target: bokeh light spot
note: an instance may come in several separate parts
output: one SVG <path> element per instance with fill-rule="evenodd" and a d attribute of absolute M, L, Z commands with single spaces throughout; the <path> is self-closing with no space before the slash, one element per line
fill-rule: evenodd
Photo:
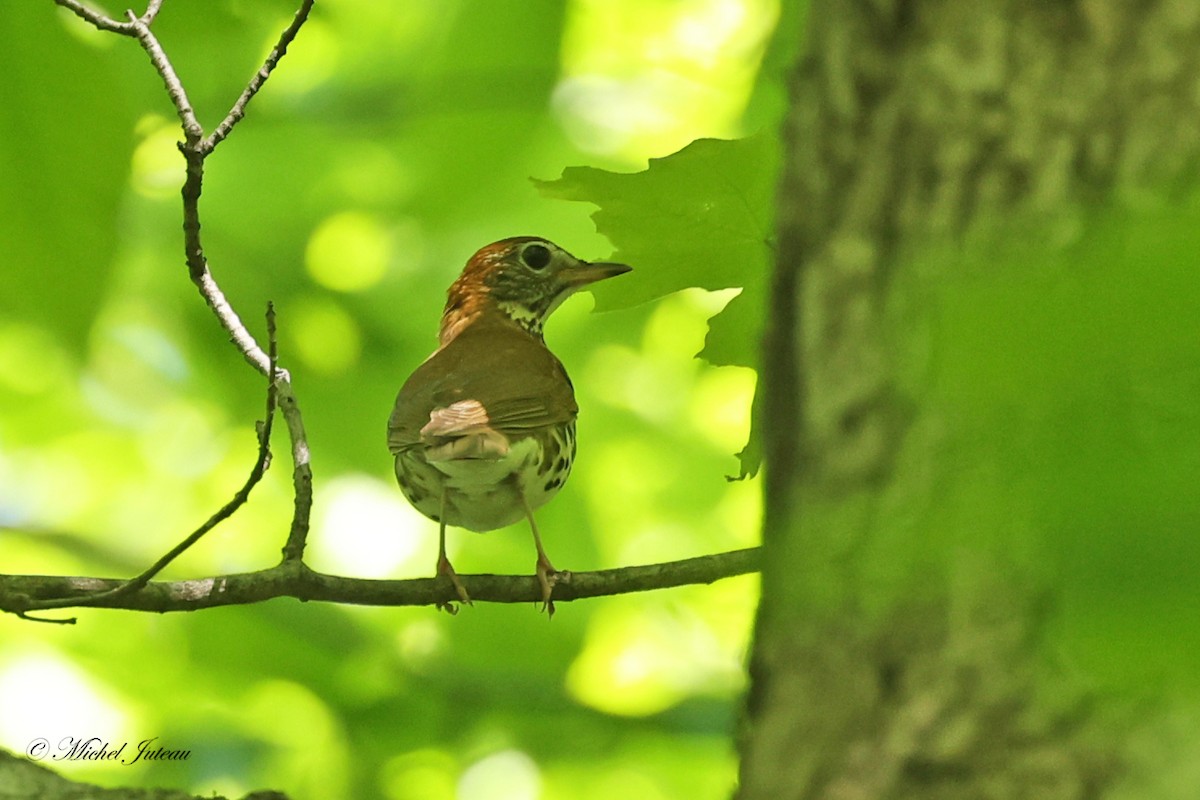
<path fill-rule="evenodd" d="M 700 136 L 730 137 L 740 135 L 741 117 L 753 89 L 758 67 L 779 12 L 778 0 L 695 0 L 687 3 L 654 1 L 576 0 L 569 4 L 561 54 L 563 76 L 554 93 L 554 108 L 567 135 L 582 150 L 637 162 L 644 158 L 676 151 Z"/>
<path fill-rule="evenodd" d="M 308 687 L 292 681 L 271 679 L 257 682 L 242 697 L 241 706 L 246 712 L 241 720 L 248 733 L 277 746 L 276 765 L 299 778 L 292 786 L 296 795 L 319 796 L 345 796 L 349 763 L 345 735 L 328 705 Z"/>
<path fill-rule="evenodd" d="M 324 483 L 317 493 L 315 535 L 310 540 L 314 566 L 349 576 L 371 578 L 397 577 L 411 561 L 416 559 L 425 540 L 423 533 L 433 527 L 404 500 L 398 489 L 369 476 L 351 474 Z M 433 558 L 431 550 L 427 567 L 432 565 Z"/>
<path fill-rule="evenodd" d="M 262 94 L 270 103 L 278 96 L 292 96 L 301 95 L 319 86 L 335 74 L 343 47 L 339 32 L 318 18 L 310 17 L 303 28 L 303 47 L 293 47 L 288 50 L 286 61 L 287 69 L 276 70 L 271 77 L 271 92 Z M 271 34 L 263 41 L 263 58 L 275 47 L 278 36 L 275 26 L 271 26 Z"/>
<path fill-rule="evenodd" d="M 299 357 L 312 369 L 326 375 L 339 375 L 358 362 L 361 352 L 361 334 L 357 323 L 341 306 L 328 299 L 311 297 L 300 300 L 285 311 L 290 317 L 286 330 Z"/>
<path fill-rule="evenodd" d="M 182 182 L 184 162 L 177 145 L 183 136 L 178 124 L 158 115 L 147 115 L 139 121 L 136 130 L 141 139 L 132 154 L 130 182 L 135 191 L 148 198 L 161 200 L 177 196 Z"/>
<path fill-rule="evenodd" d="M 541 788 L 541 777 L 537 766 L 529 756 L 517 750 L 506 750 L 488 756 L 466 768 L 459 781 L 456 794 L 457 800 L 535 800 L 539 797 Z"/>
<path fill-rule="evenodd" d="M 686 656 L 672 647 L 672 633 L 669 626 L 657 626 L 646 617 L 627 608 L 607 607 L 598 613 L 589 627 L 584 648 L 568 671 L 567 688 L 581 703 L 607 713 L 629 716 L 647 716 L 661 712 L 673 706 L 687 694 L 692 682 L 686 679 L 687 667 L 679 662 Z"/>
<path fill-rule="evenodd" d="M 47 758 L 58 753 L 59 744 L 67 737 L 96 736 L 113 743 L 124 742 L 128 729 L 128 722 L 120 701 L 111 691 L 97 683 L 67 660 L 48 653 L 27 653 L 7 659 L 0 667 L 0 739 L 14 746 L 23 746 L 40 737 L 51 742 Z"/>
<path fill-rule="evenodd" d="M 380 775 L 380 784 L 388 800 L 453 800 L 455 793 L 455 778 L 457 771 L 455 760 L 445 752 L 433 749 L 422 749 L 394 757 L 385 764 Z"/>
<path fill-rule="evenodd" d="M 750 368 L 722 367 L 702 372 L 689 402 L 688 416 L 695 431 L 711 441 L 715 448 L 731 453 L 740 450 L 746 443 L 750 434 L 751 412 L 757 374 Z"/>
<path fill-rule="evenodd" d="M 345 292 L 361 291 L 377 284 L 383 277 L 392 254 L 392 240 L 389 232 L 379 220 L 362 212 L 348 211 L 338 213 L 324 220 L 313 233 L 308 242 L 305 257 L 307 269 L 316 282 L 327 288 Z"/>

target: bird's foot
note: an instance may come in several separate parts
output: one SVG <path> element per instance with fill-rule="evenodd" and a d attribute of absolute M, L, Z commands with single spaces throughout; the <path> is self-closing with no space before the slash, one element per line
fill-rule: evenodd
<path fill-rule="evenodd" d="M 466 589 L 448 560 L 443 556 L 437 561 L 437 576 L 449 578 L 461 603 L 465 605 L 474 605 Z M 435 605 L 439 609 L 453 615 L 457 614 L 458 608 L 453 601 L 440 601 Z"/>
<path fill-rule="evenodd" d="M 536 566 L 536 576 L 542 591 L 542 610 L 547 612 L 548 618 L 552 618 L 556 608 L 551 598 L 554 587 L 559 583 L 566 583 L 570 581 L 571 572 L 567 571 L 557 571 L 547 559 L 540 558 Z"/>

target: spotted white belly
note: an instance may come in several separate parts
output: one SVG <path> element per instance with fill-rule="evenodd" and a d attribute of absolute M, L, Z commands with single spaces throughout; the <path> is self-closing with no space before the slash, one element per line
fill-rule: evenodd
<path fill-rule="evenodd" d="M 525 518 L 526 503 L 531 511 L 544 504 L 557 493 L 566 478 L 547 479 L 550 465 L 542 465 L 543 455 L 536 438 L 528 437 L 512 443 L 504 456 L 497 458 L 469 458 L 428 461 L 419 449 L 396 454 L 396 470 L 402 492 L 420 512 L 431 519 L 440 520 L 443 491 L 446 499 L 445 521 L 448 525 L 484 532 L 506 526 Z"/>

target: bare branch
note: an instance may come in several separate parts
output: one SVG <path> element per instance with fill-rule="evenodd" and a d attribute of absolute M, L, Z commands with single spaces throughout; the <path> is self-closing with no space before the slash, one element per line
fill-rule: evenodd
<path fill-rule="evenodd" d="M 258 457 L 243 488 L 211 518 L 136 578 L 126 581 L 81 577 L 0 576 L 0 609 L 31 620 L 30 611 L 53 608 L 98 607 L 156 611 L 179 611 L 263 601 L 275 597 L 370 605 L 433 605 L 446 608 L 458 596 L 445 578 L 386 581 L 354 579 L 313 573 L 302 561 L 309 525 L 312 500 L 312 476 L 307 438 L 289 374 L 277 366 L 273 311 L 268 311 L 269 353 L 265 353 L 239 317 L 211 273 L 202 243 L 200 205 L 206 159 L 244 117 L 248 106 L 274 70 L 310 14 L 315 0 L 302 0 L 294 18 L 225 117 L 207 138 L 175 70 L 151 29 L 163 0 L 150 0 L 141 18 L 128 11 L 128 21 L 121 23 L 90 10 L 76 0 L 54 0 L 99 28 L 137 38 L 162 80 L 185 133 L 179 148 L 185 160 L 185 180 L 182 188 L 184 248 L 190 278 L 243 358 L 269 380 L 267 416 L 260 432 Z M 270 463 L 269 438 L 274 410 L 278 408 L 288 428 L 293 464 L 294 512 L 280 565 L 250 573 L 176 582 L 156 582 L 152 580 L 167 564 L 242 506 Z M 563 601 L 712 581 L 758 570 L 759 550 L 745 550 L 663 564 L 575 574 L 560 572 L 553 599 Z M 478 601 L 507 602 L 538 602 L 542 589 L 533 576 L 460 575 Z"/>
<path fill-rule="evenodd" d="M 457 601 L 457 594 L 447 578 L 436 577 L 401 580 L 356 579 L 314 572 L 297 560 L 260 571 L 172 582 L 150 582 L 133 592 L 118 594 L 112 591 L 126 585 L 125 581 L 85 577 L 0 575 L 0 610 L 20 615 L 53 599 L 58 607 L 83 606 L 156 612 L 191 611 L 220 606 L 250 604 L 280 597 L 292 597 L 300 600 L 376 606 L 437 606 Z M 665 563 L 588 572 L 560 573 L 560 581 L 554 588 L 554 601 L 559 602 L 713 582 L 725 578 L 758 571 L 762 554 L 759 547 Z M 459 575 L 476 602 L 519 603 L 541 601 L 541 589 L 535 576 L 478 575 Z"/>
<path fill-rule="evenodd" d="M 284 562 L 299 562 L 303 555 L 310 524 L 313 490 L 312 485 L 313 479 L 310 460 L 310 454 L 302 419 L 291 384 L 281 377 L 278 381 L 278 398 L 280 410 L 289 431 L 292 447 L 294 507 L 288 538 L 283 550 Z"/>
<path fill-rule="evenodd" d="M 147 26 L 151 24 L 157 15 L 161 7 L 163 0 L 151 0 L 148 4 L 146 12 L 140 18 L 143 23 Z"/>
<path fill-rule="evenodd" d="M 182 83 L 150 27 L 162 7 L 162 0 L 149 0 L 145 12 L 139 17 L 129 10 L 127 22 L 120 23 L 84 6 L 77 0 L 54 0 L 98 28 L 136 38 L 160 76 L 180 120 L 185 140 L 178 145 L 185 162 L 185 178 L 182 190 L 185 257 L 191 279 L 236 347 L 251 366 L 268 378 L 268 412 L 260 431 L 258 459 L 242 489 L 206 522 L 136 578 L 113 586 L 98 587 L 94 596 L 84 604 L 109 603 L 140 593 L 162 568 L 242 506 L 270 463 L 269 436 L 275 408 L 282 410 L 291 441 L 295 495 L 294 512 L 284 552 L 284 563 L 300 563 L 308 533 L 312 499 L 312 478 L 308 444 L 297 400 L 286 371 L 277 367 L 273 309 L 268 309 L 269 353 L 265 353 L 239 317 L 210 272 L 201 237 L 199 202 L 202 191 L 206 157 L 244 115 L 247 104 L 263 85 L 307 19 L 315 0 L 303 0 L 290 25 L 285 29 L 260 70 L 253 77 L 218 128 L 207 139 Z M 20 613 L 35 609 L 67 607 L 81 603 L 78 594 L 19 602 Z"/>
<path fill-rule="evenodd" d="M 307 19 L 315 0 L 304 0 L 297 11 L 291 24 L 282 32 L 281 36 L 262 66 L 248 84 L 225 118 L 202 144 L 202 148 L 206 154 L 211 151 L 228 136 L 233 127 L 244 117 L 246 107 L 255 94 L 259 91 Z"/>
<path fill-rule="evenodd" d="M 71 625 L 76 624 L 77 620 L 75 617 L 59 618 L 37 616 L 20 611 L 15 613 L 18 618 L 28 621 L 41 623 Z"/>
<path fill-rule="evenodd" d="M 258 449 L 255 462 L 245 483 L 227 503 L 198 528 L 140 574 L 112 588 L 102 590 L 91 596 L 67 598 L 62 597 L 30 602 L 24 610 L 39 610 L 92 605 L 131 594 L 139 590 L 164 568 L 220 523 L 231 516 L 247 501 L 252 490 L 261 480 L 270 464 L 270 437 L 276 404 L 276 381 L 268 380 L 265 420 L 260 425 L 258 433 Z M 276 359 L 275 315 L 273 305 L 268 304 L 266 316 L 272 373 Z M 63 623 L 72 620 L 55 620 Z"/>
<path fill-rule="evenodd" d="M 128 23 L 137 39 L 150 58 L 152 64 L 162 80 L 180 119 L 187 143 L 194 146 L 203 136 L 203 129 L 195 114 L 182 83 L 157 39 L 151 31 L 148 23 L 137 17 L 130 11 L 128 15 Z"/>
<path fill-rule="evenodd" d="M 128 23 L 123 23 L 92 10 L 76 0 L 53 0 L 56 4 L 71 11 L 82 19 L 88 22 L 100 30 L 130 36 L 136 36 L 133 27 Z M 152 4 L 157 12 L 157 6 L 161 4 L 161 0 Z"/>
<path fill-rule="evenodd" d="M 206 155 L 229 133 L 236 121 L 227 117 L 222 129 L 206 140 L 179 79 L 148 26 L 160 4 L 152 2 L 142 20 L 131 19 L 130 24 L 163 80 L 180 117 L 186 138 L 179 148 L 185 159 L 186 177 L 182 188 L 184 247 L 189 276 L 231 340 L 249 364 L 274 382 L 278 406 L 284 418 L 290 436 L 295 495 L 294 514 L 284 554 L 286 560 L 297 560 L 302 556 L 309 527 L 312 498 L 312 478 L 309 449 L 299 406 L 287 371 L 279 368 L 262 349 L 236 313 L 210 271 L 202 242 L 199 202 L 202 193 Z M 246 105 L 284 54 L 308 16 L 314 0 L 303 0 L 300 8 L 261 70 L 246 88 L 231 112 L 243 113 Z"/>

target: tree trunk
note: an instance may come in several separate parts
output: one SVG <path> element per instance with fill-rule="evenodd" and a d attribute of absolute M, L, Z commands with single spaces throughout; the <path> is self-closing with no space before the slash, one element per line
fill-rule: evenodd
<path fill-rule="evenodd" d="M 1121 219 L 1128 209 L 1162 206 L 1193 185 L 1200 147 L 1200 7 L 1194 0 L 953 0 L 812 0 L 801 55 L 791 74 L 778 207 L 778 251 L 762 374 L 767 438 L 763 592 L 751 662 L 751 686 L 741 744 L 740 798 L 1098 798 L 1120 777 L 1124 748 L 1116 733 L 1098 732 L 1097 715 L 1082 713 L 1080 698 L 1038 654 L 1049 558 L 1039 545 L 1057 535 L 1047 521 L 1071 516 L 1075 495 L 1060 497 L 1040 486 L 1054 425 L 1018 402 L 987 415 L 964 411 L 951 400 L 1005 389 L 999 361 L 1023 381 L 1024 312 L 1048 293 L 1020 288 L 1052 271 L 1075 287 L 1049 296 L 1067 300 L 1103 289 L 1090 266 L 1070 261 L 1104 225 L 1093 222 L 1098 207 Z M 993 329 L 971 327 L 977 319 L 1012 322 L 1012 343 Z M 947 366 L 946 360 L 986 371 L 978 385 Z M 1055 336 L 1054 312 L 1049 312 L 1036 345 Z M 1034 359 L 1054 377 L 1055 359 L 1042 353 Z M 1058 354 L 1069 365 L 1076 352 L 1068 342 Z"/>

